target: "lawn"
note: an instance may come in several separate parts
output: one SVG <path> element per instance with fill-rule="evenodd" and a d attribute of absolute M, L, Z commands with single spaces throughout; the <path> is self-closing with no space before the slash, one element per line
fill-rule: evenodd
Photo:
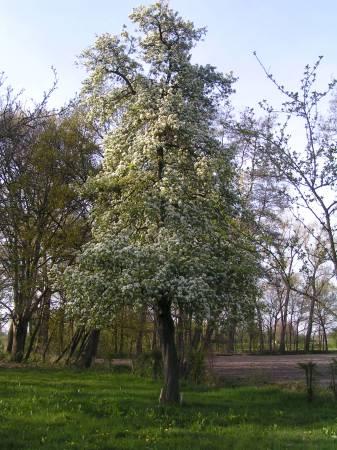
<path fill-rule="evenodd" d="M 14 369 L 0 368 L 0 448 L 5 450 L 70 449 L 179 449 L 183 450 L 238 449 L 337 449 L 337 403 L 328 392 L 321 392 L 311 405 L 307 403 L 304 392 L 275 386 L 259 387 L 232 387 L 214 389 L 183 387 L 185 404 L 181 407 L 161 408 L 157 402 L 160 384 L 128 374 L 122 374 L 100 371 L 81 371 L 48 369 Z"/>

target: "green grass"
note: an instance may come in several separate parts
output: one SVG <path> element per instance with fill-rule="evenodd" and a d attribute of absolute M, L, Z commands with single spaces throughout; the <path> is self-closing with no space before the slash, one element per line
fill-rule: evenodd
<path fill-rule="evenodd" d="M 309 405 L 303 392 L 276 387 L 244 387 L 213 389 L 201 389 L 183 388 L 185 405 L 181 407 L 162 408 L 158 406 L 159 384 L 127 374 L 116 374 L 107 372 L 36 369 L 0 369 L 0 448 L 5 450 L 70 449 L 163 449 L 195 450 L 226 449 L 337 449 L 337 404 L 329 393 L 322 393 Z"/>

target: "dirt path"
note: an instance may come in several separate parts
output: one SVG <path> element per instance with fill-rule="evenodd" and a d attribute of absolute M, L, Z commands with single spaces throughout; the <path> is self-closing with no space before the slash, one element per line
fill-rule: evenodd
<path fill-rule="evenodd" d="M 330 385 L 330 370 L 329 365 L 332 359 L 337 357 L 336 354 L 314 354 L 312 355 L 265 355 L 261 356 L 249 355 L 217 355 L 209 359 L 210 370 L 228 382 L 238 383 L 252 381 L 255 383 L 276 382 L 283 382 L 285 383 L 293 381 L 297 382 L 304 381 L 304 371 L 298 367 L 298 363 L 307 362 L 311 361 L 317 364 L 317 382 L 324 387 Z"/>
<path fill-rule="evenodd" d="M 330 382 L 330 365 L 332 358 L 337 358 L 337 353 L 331 353 L 329 354 L 295 355 L 238 355 L 218 355 L 210 357 L 208 361 L 210 370 L 227 382 L 235 384 L 247 383 L 247 382 L 256 384 L 269 383 L 275 383 L 304 382 L 304 371 L 298 367 L 298 363 L 308 362 L 311 361 L 316 363 L 317 374 L 316 378 L 319 385 L 325 386 L 329 386 Z M 4 362 L 0 362 L 0 368 L 19 368 L 32 367 L 32 365 Z M 120 365 L 133 367 L 131 359 L 116 359 L 111 361 L 111 365 Z M 101 365 L 105 360 L 96 360 L 96 364 Z"/>

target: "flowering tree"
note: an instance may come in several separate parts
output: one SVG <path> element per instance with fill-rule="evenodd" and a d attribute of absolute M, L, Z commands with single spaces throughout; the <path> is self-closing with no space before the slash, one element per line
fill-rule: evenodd
<path fill-rule="evenodd" d="M 213 304 L 221 305 L 226 299 L 232 269 L 239 262 L 229 238 L 230 222 L 238 213 L 239 207 L 234 188 L 231 152 L 218 140 L 216 125 L 220 113 L 232 91 L 233 76 L 220 74 L 210 65 L 202 66 L 191 63 L 191 49 L 204 36 L 205 29 L 196 29 L 191 22 L 184 20 L 163 1 L 148 7 L 141 7 L 134 10 L 130 18 L 139 27 L 137 36 L 131 36 L 125 28 L 119 36 L 104 34 L 97 39 L 94 45 L 83 53 L 82 60 L 89 73 L 82 94 L 93 119 L 106 129 L 103 171 L 87 185 L 96 198 L 93 213 L 93 241 L 84 248 L 77 265 L 67 271 L 65 279 L 73 312 L 94 326 L 108 323 L 114 311 L 124 304 L 144 304 L 154 309 L 158 325 L 164 366 L 164 386 L 161 397 L 164 402 L 179 402 L 179 374 L 172 313 L 173 306 L 192 308 L 207 317 Z"/>

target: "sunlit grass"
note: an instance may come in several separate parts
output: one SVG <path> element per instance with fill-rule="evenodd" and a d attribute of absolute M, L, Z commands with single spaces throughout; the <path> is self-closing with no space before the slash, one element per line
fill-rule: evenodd
<path fill-rule="evenodd" d="M 159 384 L 127 374 L 116 374 L 107 372 L 36 369 L 0 369 L 0 449 L 12 449 L 110 449 L 246 449 L 337 449 L 337 404 L 329 393 L 320 393 L 310 405 L 306 402 L 305 392 L 276 387 L 244 387 L 213 389 L 195 389 L 183 387 L 185 404 L 178 408 L 163 408 L 158 406 Z"/>

